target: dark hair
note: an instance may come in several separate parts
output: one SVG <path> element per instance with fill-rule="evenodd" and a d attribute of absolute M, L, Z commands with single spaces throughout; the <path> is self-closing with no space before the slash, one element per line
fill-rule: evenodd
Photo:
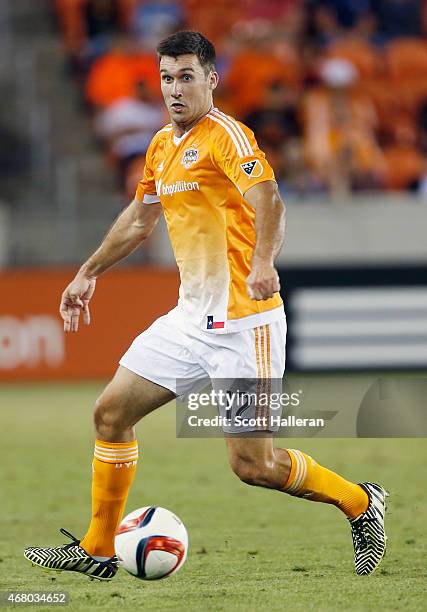
<path fill-rule="evenodd" d="M 207 75 L 214 68 L 216 57 L 214 45 L 205 37 L 200 32 L 192 31 L 178 31 L 160 42 L 157 48 L 159 59 L 163 56 L 169 56 L 175 58 L 185 54 L 193 54 L 197 56 L 202 67 Z"/>

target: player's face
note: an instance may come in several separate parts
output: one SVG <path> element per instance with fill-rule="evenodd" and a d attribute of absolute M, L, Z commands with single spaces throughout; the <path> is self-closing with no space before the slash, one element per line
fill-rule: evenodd
<path fill-rule="evenodd" d="M 173 122 L 180 126 L 188 126 L 208 111 L 212 105 L 212 92 L 218 81 L 218 74 L 212 70 L 207 76 L 196 55 L 186 54 L 175 58 L 167 56 L 163 56 L 160 61 L 161 89 L 167 109 Z"/>

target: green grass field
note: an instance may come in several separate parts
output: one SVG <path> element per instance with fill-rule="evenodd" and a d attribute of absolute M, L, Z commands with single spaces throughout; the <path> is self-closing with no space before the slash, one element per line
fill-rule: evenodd
<path fill-rule="evenodd" d="M 146 418 L 138 427 L 141 455 L 136 481 L 128 501 L 127 511 L 146 505 L 161 505 L 179 514 L 189 530 L 190 548 L 187 564 L 175 577 L 157 582 L 142 582 L 121 571 L 111 583 L 95 583 L 78 574 L 47 574 L 31 566 L 22 555 L 27 545 L 56 545 L 65 541 L 58 531 L 61 526 L 80 536 L 85 532 L 90 510 L 90 485 L 93 438 L 90 412 L 101 385 L 83 384 L 79 385 L 4 385 L 0 392 L 0 453 L 2 469 L 1 510 L 0 590 L 67 591 L 71 600 L 68 610 L 173 610 L 177 611 L 224 610 L 425 610 L 427 569 L 425 532 L 427 491 L 425 485 L 426 445 L 424 439 L 292 439 L 291 447 L 304 449 L 322 463 L 354 480 L 379 480 L 391 493 L 387 523 L 389 539 L 388 553 L 377 573 L 370 577 L 356 577 L 353 572 L 351 536 L 347 522 L 337 509 L 241 484 L 228 468 L 223 439 L 176 439 L 174 410 L 171 404 Z"/>

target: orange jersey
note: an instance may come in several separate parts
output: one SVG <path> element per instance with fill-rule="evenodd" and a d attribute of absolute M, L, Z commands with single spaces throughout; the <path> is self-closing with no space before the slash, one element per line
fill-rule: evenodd
<path fill-rule="evenodd" d="M 252 256 L 255 244 L 255 210 L 244 198 L 245 192 L 258 183 L 274 179 L 274 173 L 258 146 L 252 131 L 242 124 L 217 109 L 213 109 L 180 138 L 174 136 L 172 125 L 167 125 L 155 135 L 147 152 L 144 173 L 136 192 L 137 200 L 147 205 L 160 201 L 163 208 L 168 230 L 181 278 L 178 306 L 187 320 L 202 329 L 216 333 L 228 333 L 264 325 L 283 316 L 282 301 L 279 292 L 266 301 L 257 301 L 250 298 L 247 291 L 246 278 L 250 273 Z"/>

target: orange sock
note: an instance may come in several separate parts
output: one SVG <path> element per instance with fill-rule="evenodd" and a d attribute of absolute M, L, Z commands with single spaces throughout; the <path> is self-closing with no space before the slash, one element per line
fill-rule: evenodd
<path fill-rule="evenodd" d="M 134 478 L 138 456 L 138 444 L 136 440 L 124 443 L 112 443 L 96 440 L 94 454 L 92 484 L 92 517 L 89 529 L 79 545 L 91 556 L 102 557 L 110 557 L 114 555 L 114 538 L 123 515 L 124 510 L 129 490 Z"/>
<path fill-rule="evenodd" d="M 301 451 L 293 449 L 286 449 L 291 459 L 291 471 L 284 489 L 287 494 L 312 500 L 332 504 L 336 506 L 345 513 L 347 517 L 354 518 L 366 511 L 369 502 L 367 494 L 360 486 L 346 480 L 337 474 L 321 466 L 312 458 Z"/>

